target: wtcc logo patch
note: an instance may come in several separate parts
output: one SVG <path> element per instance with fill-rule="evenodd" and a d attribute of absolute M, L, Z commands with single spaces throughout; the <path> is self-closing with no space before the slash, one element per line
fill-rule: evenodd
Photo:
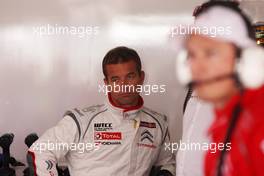
<path fill-rule="evenodd" d="M 95 123 L 94 126 L 94 130 L 97 131 L 106 131 L 113 130 L 113 128 L 112 123 Z"/>
<path fill-rule="evenodd" d="M 94 137 L 95 140 L 122 140 L 122 133 L 120 132 L 95 132 Z"/>

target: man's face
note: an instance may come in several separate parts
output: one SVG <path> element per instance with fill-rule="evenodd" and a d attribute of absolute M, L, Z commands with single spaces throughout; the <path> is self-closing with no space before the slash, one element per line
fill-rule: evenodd
<path fill-rule="evenodd" d="M 112 91 L 114 88 L 114 86 L 118 86 L 115 91 L 110 92 L 111 96 L 113 100 L 117 105 L 126 107 L 133 106 L 138 101 L 139 93 L 133 90 L 131 87 L 134 87 L 134 90 L 136 90 L 137 85 L 142 85 L 144 81 L 144 72 L 139 73 L 137 69 L 136 64 L 133 60 L 127 62 L 116 64 L 110 64 L 106 65 L 106 69 L 107 77 L 104 81 L 106 85 L 112 86 Z"/>
<path fill-rule="evenodd" d="M 205 37 L 200 35 L 192 35 L 187 41 L 188 59 L 191 69 L 193 81 L 204 81 L 228 74 L 232 74 L 234 72 L 234 68 L 236 59 L 235 47 L 231 44 L 226 42 L 216 40 L 212 38 Z M 198 84 L 198 85 L 194 87 L 199 97 L 205 100 L 215 103 L 219 103 L 222 101 L 227 101 L 237 90 L 234 79 L 229 78 L 207 83 Z"/>

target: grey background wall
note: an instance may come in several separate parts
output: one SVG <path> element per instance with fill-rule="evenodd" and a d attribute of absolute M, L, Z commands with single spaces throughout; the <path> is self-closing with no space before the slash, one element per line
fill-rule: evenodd
<path fill-rule="evenodd" d="M 166 84 L 166 92 L 162 94 L 153 94 L 144 96 L 146 106 L 163 113 L 169 117 L 172 140 L 176 141 L 180 139 L 182 118 L 182 105 L 186 91 L 177 82 L 175 74 L 175 62 L 178 44 L 176 39 L 170 40 L 168 32 L 171 26 L 181 23 L 192 23 L 192 14 L 193 8 L 203 2 L 202 0 L 181 1 L 177 0 L 110 0 L 106 1 L 100 0 L 7 0 L 1 0 L 0 6 L 0 135 L 7 132 L 15 133 L 15 139 L 11 149 L 13 154 L 17 159 L 25 161 L 26 149 L 24 142 L 26 135 L 32 132 L 36 132 L 40 135 L 47 129 L 56 124 L 61 118 L 66 109 L 73 107 L 93 105 L 104 101 L 105 96 L 98 92 L 98 84 L 103 84 L 103 76 L 101 68 L 101 62 L 104 55 L 108 50 L 116 46 L 123 45 L 135 48 L 139 53 L 142 59 L 144 69 L 147 74 L 146 84 Z M 85 26 L 96 27 L 96 34 L 83 37 L 76 35 L 62 35 L 58 34 L 41 36 L 36 33 L 36 28 L 47 25 L 70 26 Z M 257 9 L 263 7 L 263 1 L 243 2 L 243 7 L 248 9 L 254 20 L 263 19 L 263 13 Z"/>

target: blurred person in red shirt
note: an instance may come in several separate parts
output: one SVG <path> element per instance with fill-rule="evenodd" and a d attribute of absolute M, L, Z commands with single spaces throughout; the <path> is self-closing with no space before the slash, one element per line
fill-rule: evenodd
<path fill-rule="evenodd" d="M 264 107 L 263 109 L 264 101 L 264 51 L 256 43 L 254 39 L 255 34 L 250 21 L 247 17 L 241 10 L 236 2 L 217 1 L 213 1 L 206 4 L 206 10 L 199 14 L 192 28 L 192 33 L 188 35 L 185 41 L 185 50 L 177 57 L 179 77 L 183 84 L 188 84 L 192 86 L 199 97 L 204 100 L 213 103 L 215 111 L 215 119 L 208 131 L 211 140 L 205 161 L 205 176 L 248 176 L 253 175 L 260 176 L 264 175 Z"/>

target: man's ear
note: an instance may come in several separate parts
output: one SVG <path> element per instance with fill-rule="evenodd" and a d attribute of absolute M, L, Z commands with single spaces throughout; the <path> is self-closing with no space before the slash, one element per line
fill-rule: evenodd
<path fill-rule="evenodd" d="M 144 71 L 140 71 L 140 77 L 142 86 L 143 85 L 145 78 L 145 72 Z"/>

